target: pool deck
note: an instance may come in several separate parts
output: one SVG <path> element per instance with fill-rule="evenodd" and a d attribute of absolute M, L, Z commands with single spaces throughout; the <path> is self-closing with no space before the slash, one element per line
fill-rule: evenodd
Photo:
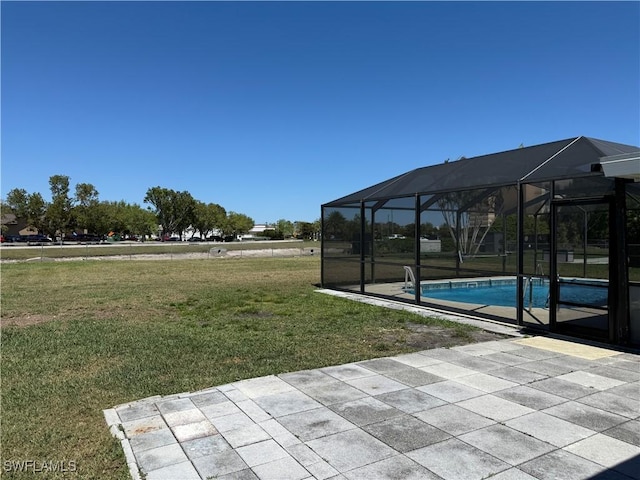
<path fill-rule="evenodd" d="M 513 320 L 515 324 L 517 316 L 517 312 L 515 307 L 496 306 L 494 305 L 465 303 L 438 299 L 429 299 L 431 304 L 437 308 L 439 306 L 444 309 L 451 308 L 468 311 L 470 315 L 478 314 L 504 318 Z M 404 286 L 404 282 L 388 282 L 390 283 L 368 284 L 365 286 L 367 293 L 379 295 L 383 295 L 387 297 L 413 301 L 415 297 L 413 293 L 407 293 L 403 290 Z M 530 310 L 533 318 L 540 319 L 535 323 L 541 323 L 548 324 L 548 310 L 543 308 L 535 307 Z M 479 281 L 487 281 L 487 278 L 481 278 L 477 279 L 471 278 L 458 283 L 473 283 Z M 513 279 L 513 277 L 495 277 L 492 279 L 497 280 Z M 439 283 L 444 283 L 441 280 L 432 282 L 424 281 L 420 284 Z M 354 291 L 358 290 L 359 286 L 354 286 Z M 457 319 L 458 315 L 452 317 Z"/>
<path fill-rule="evenodd" d="M 375 480 L 418 479 L 471 480 L 489 477 L 499 480 L 516 480 L 556 478 L 582 480 L 587 478 L 640 479 L 640 354 L 548 336 L 525 337 L 515 327 L 460 316 L 457 320 L 511 336 L 507 339 L 425 351 L 317 369 L 244 380 L 199 391 L 146 398 L 103 411 L 111 433 L 121 441 L 132 479 L 165 479 L 360 479 Z M 419 309 L 405 304 L 394 308 Z M 382 301 L 365 297 L 366 302 Z"/>

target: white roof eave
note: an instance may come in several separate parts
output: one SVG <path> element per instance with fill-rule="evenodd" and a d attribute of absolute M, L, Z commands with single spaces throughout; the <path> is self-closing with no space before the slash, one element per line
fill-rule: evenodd
<path fill-rule="evenodd" d="M 640 152 L 635 152 L 631 154 L 615 155 L 616 156 L 602 157 L 600 163 L 605 177 L 611 177 L 631 179 L 636 182 L 640 182 Z"/>

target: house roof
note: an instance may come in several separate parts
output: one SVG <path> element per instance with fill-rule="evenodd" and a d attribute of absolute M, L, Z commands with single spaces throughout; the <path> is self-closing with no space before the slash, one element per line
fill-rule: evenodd
<path fill-rule="evenodd" d="M 602 172 L 594 171 L 593 165 L 599 164 L 601 158 L 616 155 L 633 153 L 640 151 L 639 147 L 580 136 L 563 140 L 491 154 L 474 157 L 415 169 L 385 181 L 330 202 L 323 206 L 336 206 L 364 201 L 370 201 L 421 194 L 427 194 L 468 189 L 514 185 L 521 182 L 529 183 L 588 176 L 603 176 Z"/>
<path fill-rule="evenodd" d="M 3 225 L 13 224 L 17 224 L 17 219 L 16 215 L 11 213 L 7 213 L 0 216 L 0 223 Z"/>

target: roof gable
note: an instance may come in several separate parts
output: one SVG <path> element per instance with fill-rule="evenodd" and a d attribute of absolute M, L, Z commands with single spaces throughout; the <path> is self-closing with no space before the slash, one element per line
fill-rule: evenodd
<path fill-rule="evenodd" d="M 591 165 L 599 162 L 600 158 L 609 155 L 637 151 L 638 147 L 610 142 L 581 136 L 558 141 L 434 165 L 416 169 L 328 203 L 327 206 L 364 201 L 458 190 L 508 185 L 514 185 L 520 182 L 536 182 L 593 175 Z"/>

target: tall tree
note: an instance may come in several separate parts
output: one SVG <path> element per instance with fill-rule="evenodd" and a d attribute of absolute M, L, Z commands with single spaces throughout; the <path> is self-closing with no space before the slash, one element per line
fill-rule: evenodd
<path fill-rule="evenodd" d="M 12 213 L 18 217 L 24 218 L 27 216 L 27 212 L 29 195 L 25 189 L 21 189 L 15 188 L 8 192 L 6 199 L 6 204 L 12 212 Z"/>
<path fill-rule="evenodd" d="M 189 192 L 182 192 L 160 187 L 153 187 L 148 189 L 145 197 L 144 202 L 152 205 L 155 209 L 155 213 L 163 231 L 163 235 L 171 235 L 175 233 L 182 235 L 182 232 L 192 223 L 195 201 Z"/>
<path fill-rule="evenodd" d="M 502 191 L 495 193 L 478 192 L 469 190 L 448 193 L 441 196 L 437 203 L 440 208 L 450 235 L 460 254 L 469 255 L 477 254 L 496 217 L 502 212 L 504 203 Z"/>
<path fill-rule="evenodd" d="M 285 219 L 279 219 L 276 223 L 276 232 L 279 237 L 286 238 L 293 236 L 294 230 L 294 226 L 292 222 Z"/>
<path fill-rule="evenodd" d="M 148 189 L 144 199 L 144 203 L 148 203 L 154 207 L 154 212 L 161 227 L 163 235 L 170 235 L 173 233 L 174 225 L 172 222 L 172 190 L 171 190 L 157 186 Z"/>
<path fill-rule="evenodd" d="M 205 238 L 208 233 L 215 229 L 222 229 L 222 227 L 226 218 L 226 211 L 220 205 L 212 203 L 206 204 L 196 200 L 194 208 L 194 216 L 192 225 L 194 229 L 194 233 L 198 232 L 202 238 Z"/>
<path fill-rule="evenodd" d="M 348 223 L 344 215 L 339 210 L 334 210 L 329 215 L 324 218 L 324 229 L 326 240 L 340 240 L 351 237 L 349 230 L 347 227 Z"/>
<path fill-rule="evenodd" d="M 207 207 L 211 214 L 214 220 L 212 230 L 216 230 L 223 231 L 227 221 L 227 213 L 225 209 L 221 205 L 213 203 L 209 203 Z"/>
<path fill-rule="evenodd" d="M 254 220 L 246 215 L 234 212 L 229 212 L 227 219 L 227 224 L 225 233 L 234 235 L 234 237 L 240 234 L 247 233 L 254 225 Z"/>
<path fill-rule="evenodd" d="M 93 185 L 88 183 L 78 183 L 75 188 L 75 195 L 74 199 L 76 204 L 74 208 L 74 217 L 76 225 L 90 233 L 96 233 L 99 223 L 99 210 L 96 208 L 99 202 L 98 198 L 99 194 Z"/>
<path fill-rule="evenodd" d="M 194 217 L 194 209 L 196 201 L 188 191 L 181 192 L 179 191 L 174 194 L 174 213 L 176 232 L 182 237 L 183 232 L 193 223 Z"/>
<path fill-rule="evenodd" d="M 46 215 L 49 206 L 40 193 L 36 192 L 29 195 L 28 200 L 26 218 L 28 223 L 40 233 L 45 233 L 47 224 Z"/>
<path fill-rule="evenodd" d="M 40 233 L 46 232 L 46 221 L 45 217 L 48 207 L 47 203 L 39 193 L 28 194 L 25 189 L 13 189 L 7 195 L 6 203 L 10 210 L 19 218 L 24 219 L 27 225 L 35 229 Z"/>
<path fill-rule="evenodd" d="M 308 239 L 312 239 L 314 235 L 314 228 L 313 224 L 308 222 L 302 221 L 295 221 L 295 235 L 299 238 Z"/>
<path fill-rule="evenodd" d="M 157 223 L 155 215 L 147 210 L 136 204 L 128 205 L 127 222 L 128 233 L 143 237 L 156 233 L 157 229 Z"/>
<path fill-rule="evenodd" d="M 62 175 L 55 175 L 50 177 L 49 181 L 52 199 L 47 209 L 46 219 L 47 221 L 47 231 L 53 238 L 59 233 L 63 238 L 71 222 L 71 217 L 72 201 L 69 195 L 69 177 Z"/>

